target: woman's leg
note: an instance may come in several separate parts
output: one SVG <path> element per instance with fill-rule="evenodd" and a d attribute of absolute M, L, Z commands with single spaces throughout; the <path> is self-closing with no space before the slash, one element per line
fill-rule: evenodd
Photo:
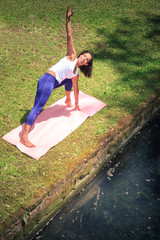
<path fill-rule="evenodd" d="M 66 103 L 68 107 L 73 107 L 72 103 L 71 105 L 70 93 L 71 95 L 72 85 L 72 80 L 70 79 L 69 78 L 67 82 L 66 80 L 65 86 L 66 96 L 65 104 Z"/>
<path fill-rule="evenodd" d="M 31 111 L 27 117 L 25 123 L 24 129 L 21 140 L 21 143 L 28 147 L 34 147 L 34 145 L 29 141 L 28 136 L 29 131 L 35 120 L 37 116 L 40 112 L 46 103 L 48 99 L 50 96 L 55 84 L 56 79 L 51 75 L 49 74 L 44 74 L 44 76 L 40 78 L 38 83 L 36 96 L 34 105 Z"/>
<path fill-rule="evenodd" d="M 71 91 L 66 91 L 66 98 L 65 103 L 66 103 L 68 107 L 73 107 L 73 105 L 71 103 L 70 95 Z"/>
<path fill-rule="evenodd" d="M 65 85 L 66 97 L 65 103 L 66 103 L 68 107 L 73 107 L 73 105 L 71 103 L 70 95 L 72 88 L 72 80 L 70 79 L 66 79 L 64 80 L 59 84 L 54 87 L 55 88 L 62 87 L 60 86 Z"/>
<path fill-rule="evenodd" d="M 25 123 L 23 132 L 22 137 L 20 141 L 22 143 L 26 146 L 32 148 L 30 147 L 35 147 L 35 145 L 30 142 L 28 138 L 28 136 L 31 126 Z"/>

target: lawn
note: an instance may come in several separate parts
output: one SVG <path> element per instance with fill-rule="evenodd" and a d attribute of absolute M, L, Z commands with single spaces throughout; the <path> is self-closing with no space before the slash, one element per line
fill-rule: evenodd
<path fill-rule="evenodd" d="M 156 93 L 160 86 L 159 70 L 160 60 L 159 44 L 160 38 L 160 1 L 152 0 L 141 1 L 135 0 L 112 1 L 108 0 L 91 0 L 87 2 L 83 0 L 70 0 L 70 4 L 74 11 L 72 19 L 72 27 L 74 42 L 77 53 L 87 49 L 93 53 L 94 59 L 93 75 L 91 79 L 87 79 L 80 73 L 79 87 L 81 91 L 93 96 L 106 103 L 106 107 L 92 117 L 88 119 L 74 132 L 37 161 L 23 154 L 15 147 L 0 139 L 0 225 L 2 229 L 6 222 L 10 222 L 15 214 L 20 208 L 27 209 L 31 202 L 42 194 L 50 190 L 56 181 L 67 176 L 83 159 L 91 156 L 98 148 L 107 131 L 115 127 L 119 121 L 128 115 L 133 115 L 139 105 L 146 101 L 152 95 Z M 49 68 L 66 54 L 66 39 L 65 16 L 68 1 L 62 0 L 57 1 L 31 0 L 0 0 L 0 33 L 1 67 L 0 92 L 1 96 L 0 123 L 1 137 L 16 127 L 23 123 L 33 104 L 38 80 Z M 45 108 L 64 96 L 65 92 L 61 87 L 53 92 Z"/>

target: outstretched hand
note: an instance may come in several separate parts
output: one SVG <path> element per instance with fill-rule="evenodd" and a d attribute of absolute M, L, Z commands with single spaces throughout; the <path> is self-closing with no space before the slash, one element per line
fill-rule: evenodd
<path fill-rule="evenodd" d="M 68 5 L 66 14 L 66 18 L 70 18 L 73 14 L 73 12 L 70 7 L 70 5 Z"/>

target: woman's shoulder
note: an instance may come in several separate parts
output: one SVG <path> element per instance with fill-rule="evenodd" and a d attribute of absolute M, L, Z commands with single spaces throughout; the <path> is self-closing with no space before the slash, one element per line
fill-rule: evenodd
<path fill-rule="evenodd" d="M 67 60 L 71 61 L 72 62 L 76 60 L 74 59 L 77 59 L 76 53 L 71 55 L 66 55 Z"/>

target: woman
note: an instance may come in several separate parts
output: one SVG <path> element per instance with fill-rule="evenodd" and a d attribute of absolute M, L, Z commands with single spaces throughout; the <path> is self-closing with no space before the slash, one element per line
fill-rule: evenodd
<path fill-rule="evenodd" d="M 89 51 L 85 51 L 80 54 L 77 59 L 75 49 L 73 43 L 71 26 L 70 22 L 70 18 L 73 14 L 70 8 L 70 5 L 68 5 L 66 16 L 67 43 L 67 55 L 63 58 L 56 64 L 51 67 L 48 72 L 43 75 L 39 80 L 37 88 L 37 92 L 34 105 L 31 111 L 27 117 L 25 123 L 24 129 L 21 140 L 20 140 L 25 146 L 30 147 L 36 147 L 28 138 L 28 134 L 32 125 L 33 125 L 35 119 L 42 109 L 46 103 L 53 89 L 57 88 L 65 84 L 66 98 L 65 104 L 66 103 L 68 107 L 72 107 L 71 102 L 70 95 L 73 84 L 74 91 L 75 105 L 75 109 L 79 110 L 79 102 L 78 95 L 79 97 L 78 80 L 79 77 L 78 72 L 78 67 L 80 68 L 81 72 L 83 72 L 86 77 L 91 77 L 92 71 L 92 55 Z"/>

